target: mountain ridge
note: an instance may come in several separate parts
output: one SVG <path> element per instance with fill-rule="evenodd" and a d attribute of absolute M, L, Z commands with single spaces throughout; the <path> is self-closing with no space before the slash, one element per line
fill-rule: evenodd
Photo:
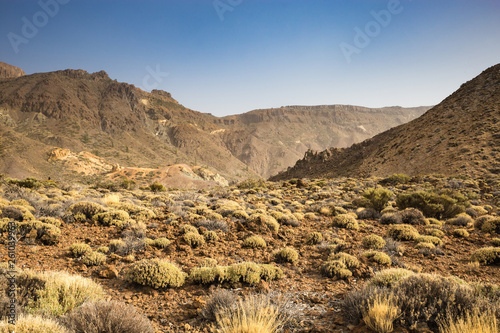
<path fill-rule="evenodd" d="M 276 180 L 303 177 L 375 176 L 386 176 L 393 173 L 405 173 L 409 175 L 436 173 L 448 175 L 461 174 L 477 175 L 482 174 L 500 174 L 500 165 L 497 152 L 500 145 L 500 63 L 487 69 L 473 79 L 461 85 L 459 89 L 421 116 L 407 123 L 390 129 L 360 143 L 355 144 L 345 149 L 332 148 L 318 152 L 310 151 L 290 169 L 270 178 Z"/>
<path fill-rule="evenodd" d="M 90 73 L 83 70 L 66 70 L 26 75 L 11 79 L 0 79 L 0 130 L 1 134 L 11 131 L 16 132 L 18 145 L 16 149 L 10 149 L 4 143 L 1 149 L 17 161 L 15 175 L 36 175 L 58 177 L 59 170 L 51 172 L 51 166 L 46 160 L 40 161 L 40 151 L 48 152 L 55 147 L 66 148 L 76 152 L 89 151 L 106 159 L 108 163 L 134 167 L 157 168 L 172 164 L 200 165 L 222 175 L 231 182 L 246 178 L 267 177 L 291 165 L 309 149 L 314 148 L 321 149 L 332 145 L 345 146 L 362 140 L 386 129 L 414 118 L 426 111 L 429 107 L 405 108 L 398 107 L 375 109 L 353 106 L 296 106 L 256 110 L 240 115 L 218 117 L 186 108 L 172 97 L 170 93 L 159 90 L 146 92 L 131 84 L 113 81 L 105 71 Z M 6 159 L 0 162 L 0 171 L 9 174 L 14 171 Z M 37 157 L 33 163 L 25 156 L 31 153 Z"/>

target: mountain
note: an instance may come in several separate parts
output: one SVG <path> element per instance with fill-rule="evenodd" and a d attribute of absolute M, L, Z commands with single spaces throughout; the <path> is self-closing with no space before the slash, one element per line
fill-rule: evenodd
<path fill-rule="evenodd" d="M 88 156 L 81 152 L 88 152 L 106 161 L 110 165 L 154 169 L 173 164 L 199 166 L 230 181 L 259 177 L 267 177 L 291 166 L 309 149 L 324 149 L 330 146 L 344 147 L 372 136 L 382 131 L 415 118 L 426 111 L 428 107 L 409 108 L 393 107 L 377 109 L 349 106 L 284 107 L 277 109 L 257 110 L 240 115 L 219 118 L 210 114 L 198 112 L 182 106 L 167 92 L 156 90 L 149 93 L 129 84 L 113 80 L 103 71 L 91 74 L 83 70 L 63 70 L 54 72 L 25 75 L 14 78 L 0 78 L 0 171 L 14 177 L 30 176 L 60 178 L 67 173 L 64 163 L 48 158 L 54 148 L 68 149 L 76 156 Z M 99 164 L 93 170 L 103 170 Z"/>
<path fill-rule="evenodd" d="M 438 105 L 432 108 L 419 118 L 379 134 L 372 138 L 345 149 L 332 148 L 319 152 L 309 151 L 291 169 L 270 178 L 276 180 L 303 177 L 315 178 L 320 177 L 361 176 L 385 176 L 395 173 L 405 173 L 409 175 L 430 174 L 440 174 L 449 175 L 464 174 L 469 175 L 500 174 L 500 63 L 488 69 L 472 80 L 464 84 L 455 92 Z"/>
<path fill-rule="evenodd" d="M 320 150 L 329 147 L 347 147 L 355 143 L 371 137 L 378 133 L 416 118 L 429 109 L 429 107 L 419 107 L 413 108 L 391 107 L 375 109 L 346 105 L 323 105 L 321 106 L 290 106 L 272 109 L 257 110 L 239 115 L 221 118 L 219 124 L 223 129 L 219 134 L 232 154 L 249 166 L 251 170 L 255 170 L 263 177 L 268 177 L 292 165 L 310 149 Z"/>
<path fill-rule="evenodd" d="M 25 74 L 25 72 L 21 69 L 3 62 L 0 62 L 0 80 L 3 79 L 15 78 L 26 75 Z"/>

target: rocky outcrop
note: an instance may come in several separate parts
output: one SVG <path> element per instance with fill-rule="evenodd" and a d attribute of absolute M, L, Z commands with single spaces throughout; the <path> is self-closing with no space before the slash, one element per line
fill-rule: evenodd
<path fill-rule="evenodd" d="M 17 67 L 10 65 L 6 63 L 0 62 L 0 79 L 8 79 L 20 77 L 25 75 L 25 72 L 21 69 Z"/>
<path fill-rule="evenodd" d="M 89 175 L 99 175 L 111 172 L 114 170 L 120 170 L 119 166 L 108 163 L 102 158 L 88 152 L 84 151 L 77 154 L 73 153 L 68 149 L 56 148 L 48 153 L 48 158 L 49 162 L 53 162 L 63 164 L 65 171 L 71 171 L 88 176 Z"/>

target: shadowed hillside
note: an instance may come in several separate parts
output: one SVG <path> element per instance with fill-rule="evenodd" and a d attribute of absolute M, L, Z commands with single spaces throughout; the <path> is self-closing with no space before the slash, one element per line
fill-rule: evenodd
<path fill-rule="evenodd" d="M 499 150 L 500 144 L 500 64 L 488 69 L 472 80 L 464 84 L 454 93 L 422 116 L 408 123 L 389 130 L 363 142 L 344 149 L 331 148 L 320 152 L 309 151 L 292 169 L 271 178 L 275 180 L 300 177 L 366 176 L 370 175 L 383 176 L 395 173 L 405 173 L 411 175 L 439 173 L 451 175 L 456 174 L 500 174 Z"/>

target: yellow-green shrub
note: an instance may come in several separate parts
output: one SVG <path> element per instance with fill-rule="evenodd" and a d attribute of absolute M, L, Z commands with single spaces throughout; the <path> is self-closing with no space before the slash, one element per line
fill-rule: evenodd
<path fill-rule="evenodd" d="M 132 264 L 126 272 L 124 277 L 127 281 L 143 285 L 149 286 L 156 289 L 171 287 L 179 287 L 184 284 L 186 276 L 178 267 L 168 261 L 154 258 L 156 259 L 144 259 Z"/>
<path fill-rule="evenodd" d="M 74 309 L 82 304 L 86 301 L 101 300 L 104 296 L 104 292 L 101 286 L 90 279 L 75 275 L 71 275 L 65 272 L 56 272 L 52 271 L 42 272 L 25 271 L 20 274 L 19 278 L 24 280 L 43 281 L 43 287 L 35 293 L 38 297 L 30 301 L 26 308 L 27 312 L 59 316 L 64 314 Z"/>
<path fill-rule="evenodd" d="M 219 240 L 219 238 L 216 232 L 212 230 L 211 230 L 204 232 L 203 237 L 204 237 L 206 241 L 215 242 Z"/>
<path fill-rule="evenodd" d="M 356 218 L 349 214 L 342 214 L 335 216 L 332 221 L 332 226 L 342 228 L 356 230 L 360 229 L 359 228 L 358 221 L 357 223 Z"/>
<path fill-rule="evenodd" d="M 250 236 L 243 241 L 242 246 L 245 247 L 255 248 L 262 247 L 266 247 L 267 245 L 264 239 L 263 239 L 259 236 Z"/>
<path fill-rule="evenodd" d="M 321 269 L 322 273 L 328 277 L 336 277 L 342 279 L 347 279 L 347 278 L 352 276 L 352 272 L 348 269 L 344 262 L 343 262 L 339 260 L 329 260 L 324 263 L 321 267 Z"/>
<path fill-rule="evenodd" d="M 385 253 L 378 251 L 368 251 L 362 254 L 364 256 L 370 260 L 375 262 L 381 265 L 388 265 L 388 266 L 392 264 L 392 261 L 390 257 Z"/>
<path fill-rule="evenodd" d="M 425 235 L 417 237 L 416 241 L 419 243 L 431 243 L 435 245 L 436 246 L 440 246 L 444 243 L 443 242 L 440 238 L 433 236 L 426 236 Z"/>
<path fill-rule="evenodd" d="M 122 210 L 115 209 L 96 214 L 91 218 L 100 224 L 107 226 L 114 225 L 120 227 L 126 224 L 130 220 L 130 216 L 127 211 Z"/>
<path fill-rule="evenodd" d="M 308 234 L 306 238 L 306 243 L 308 244 L 312 244 L 312 245 L 321 243 L 323 241 L 323 237 L 321 233 L 319 232 L 312 232 Z"/>
<path fill-rule="evenodd" d="M 186 243 L 190 246 L 193 247 L 197 247 L 202 245 L 205 244 L 205 238 L 197 232 L 196 233 L 192 232 L 187 232 L 189 233 L 184 234 L 183 238 Z"/>
<path fill-rule="evenodd" d="M 368 285 L 372 285 L 382 287 L 391 287 L 403 279 L 411 275 L 416 274 L 409 270 L 401 268 L 390 268 L 388 269 L 382 270 L 378 272 L 368 281 Z"/>
<path fill-rule="evenodd" d="M 477 250 L 472 254 L 471 259 L 472 261 L 476 261 L 482 264 L 488 265 L 500 263 L 500 247 L 484 247 L 486 248 L 481 248 Z"/>
<path fill-rule="evenodd" d="M 387 234 L 388 236 L 394 239 L 402 241 L 409 241 L 416 240 L 419 236 L 419 234 L 417 230 L 413 227 L 409 225 L 393 225 L 388 229 Z"/>
<path fill-rule="evenodd" d="M 82 263 L 83 263 L 88 266 L 97 266 L 103 264 L 106 260 L 106 255 L 99 252 L 89 251 L 87 252 L 86 252 L 82 259 Z"/>
<path fill-rule="evenodd" d="M 287 247 L 276 252 L 274 256 L 275 256 L 275 260 L 279 262 L 283 262 L 294 263 L 298 261 L 298 255 L 297 251 L 291 248 Z"/>
<path fill-rule="evenodd" d="M 377 235 L 373 234 L 371 235 L 366 236 L 362 239 L 362 243 L 364 247 L 372 249 L 378 249 L 382 248 L 386 245 L 386 241 L 381 237 Z"/>
<path fill-rule="evenodd" d="M 360 264 L 359 260 L 354 256 L 343 252 L 339 252 L 339 253 L 329 255 L 327 261 L 335 261 L 337 260 L 343 262 L 348 269 L 359 268 Z"/>
<path fill-rule="evenodd" d="M 74 258 L 80 257 L 87 253 L 92 251 L 92 249 L 90 246 L 90 245 L 83 243 L 75 243 L 70 246 L 69 251 L 72 255 Z"/>

